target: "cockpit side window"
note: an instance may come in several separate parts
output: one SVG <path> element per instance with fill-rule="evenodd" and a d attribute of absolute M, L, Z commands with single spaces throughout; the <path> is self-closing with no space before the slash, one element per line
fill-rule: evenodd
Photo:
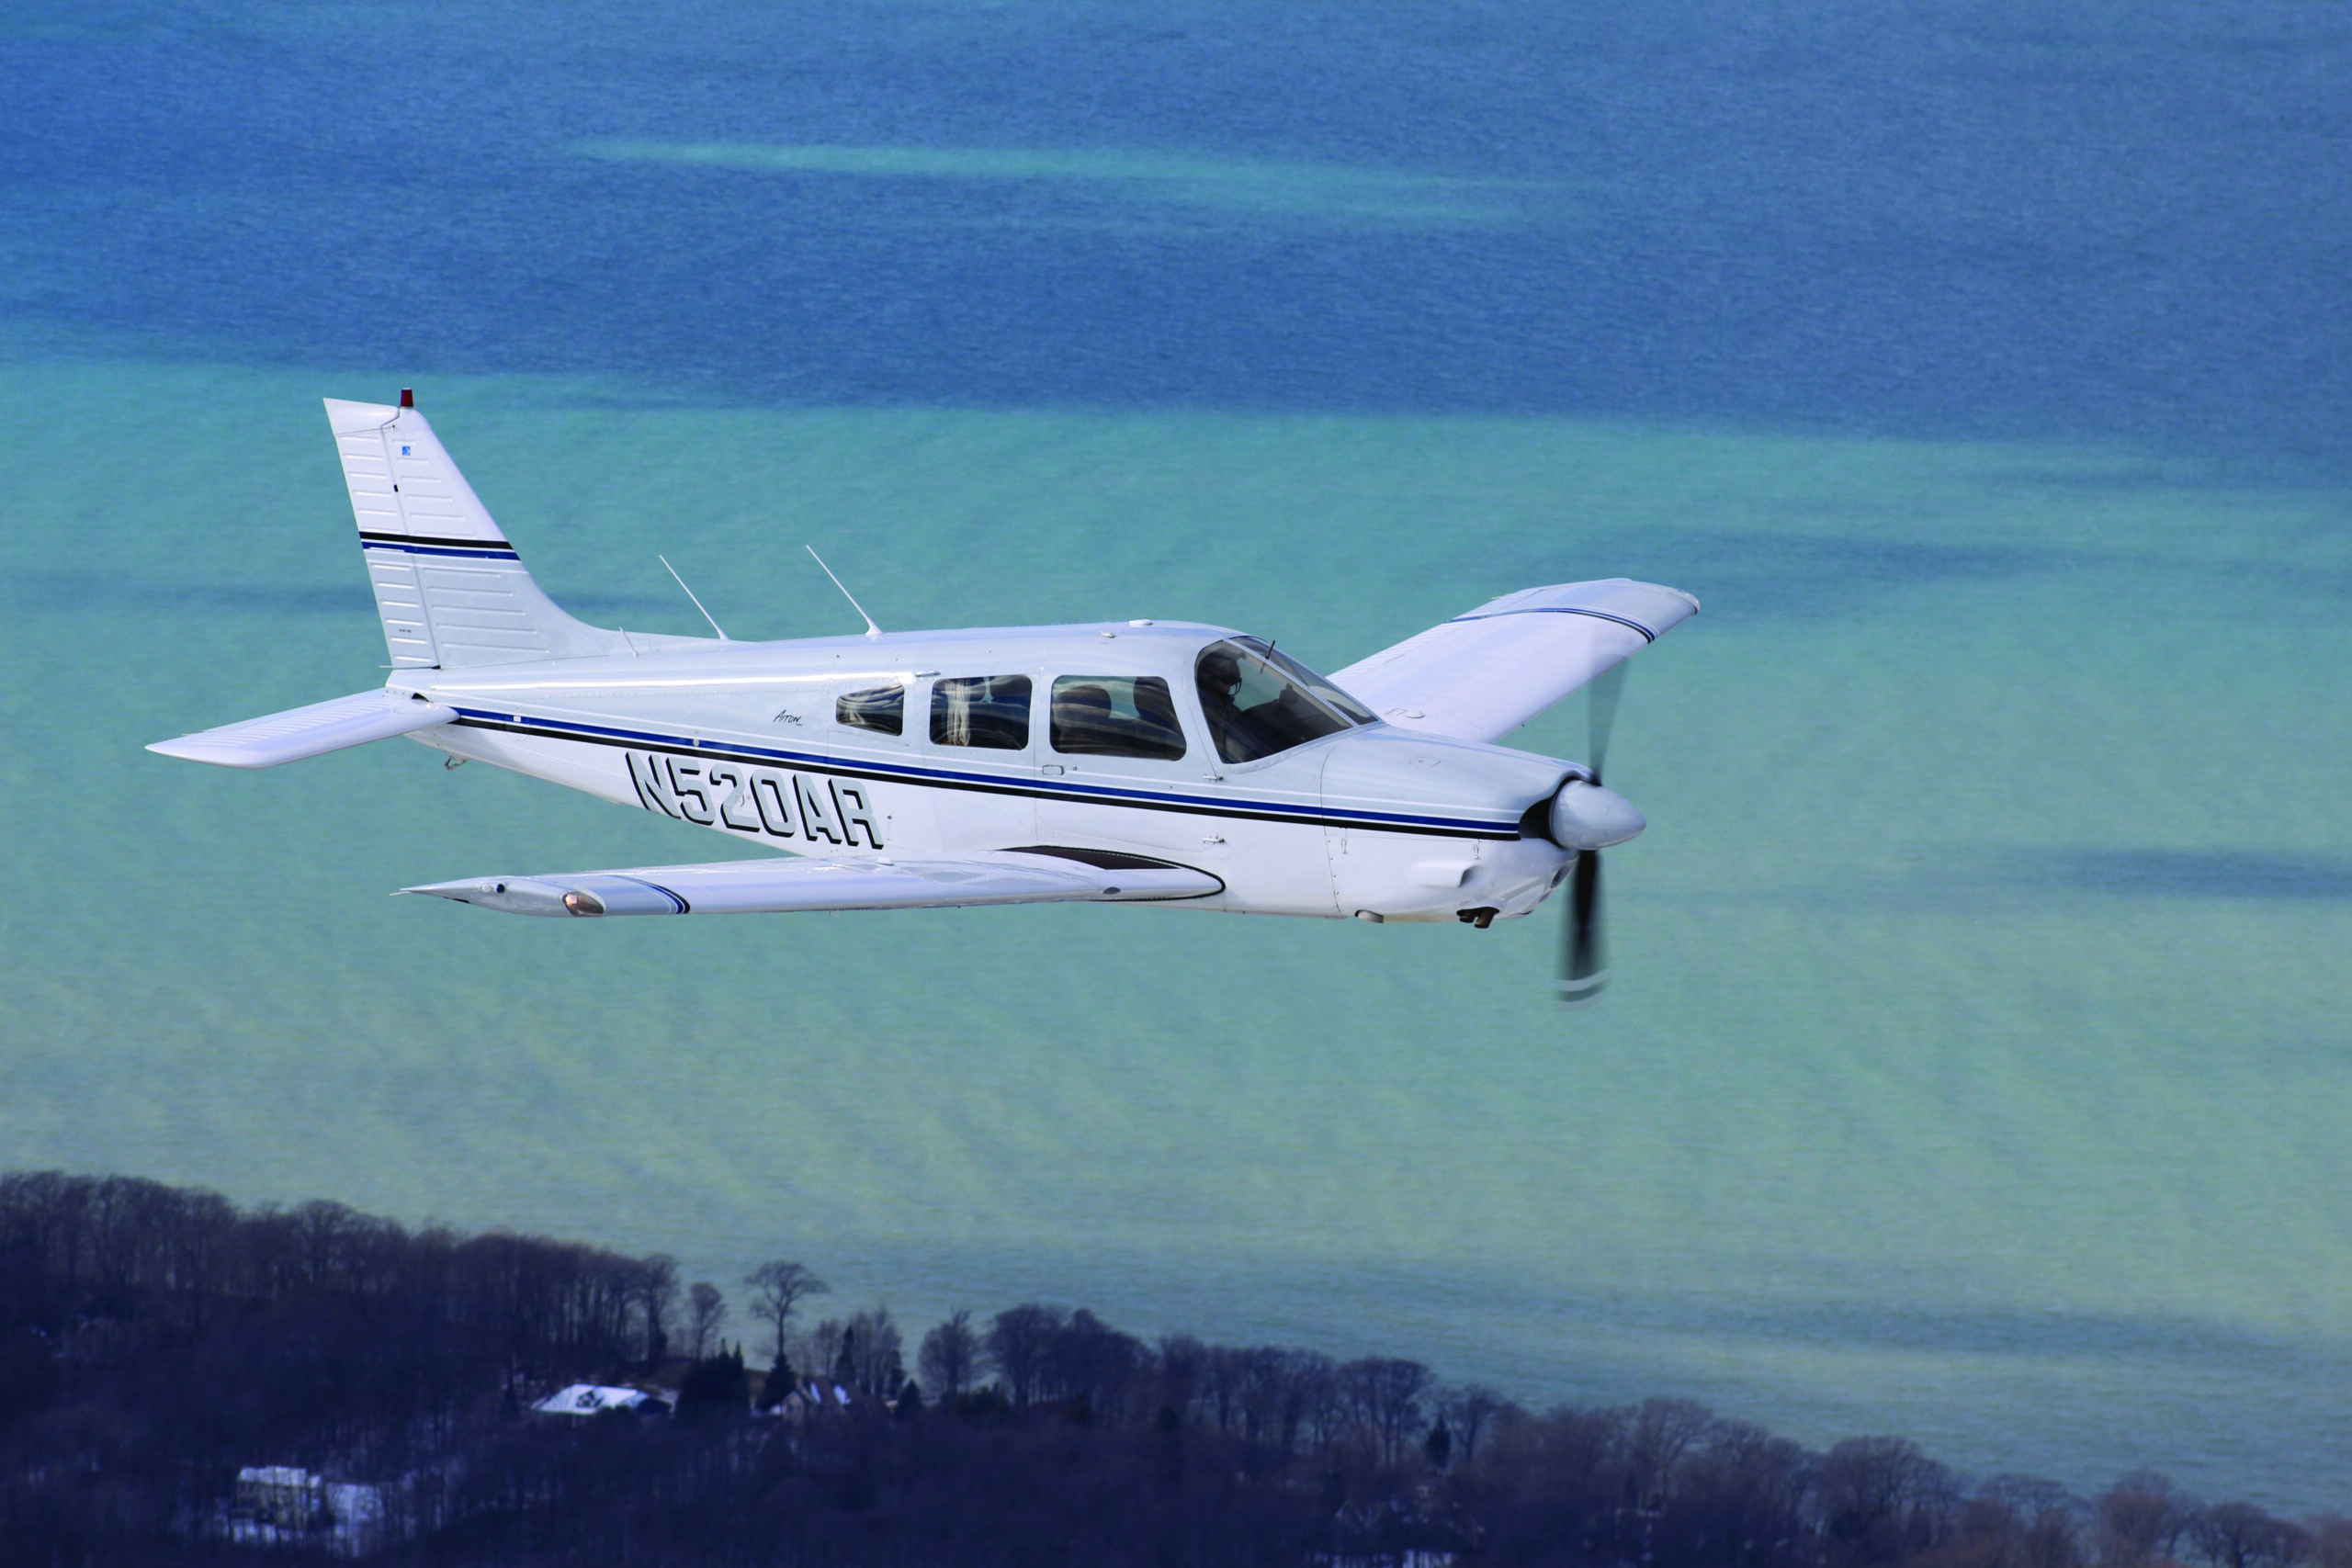
<path fill-rule="evenodd" d="M 938 745 L 1019 750 L 1028 745 L 1032 682 L 1027 675 L 942 678 L 933 682 L 930 724 L 931 740 Z"/>
<path fill-rule="evenodd" d="M 846 693 L 836 701 L 836 720 L 839 725 L 897 736 L 903 734 L 906 689 L 902 683 Z"/>
<path fill-rule="evenodd" d="M 1057 753 L 1176 760 L 1185 755 L 1186 744 L 1175 710 L 1168 681 L 1160 678 L 1069 676 L 1056 679 L 1050 691 L 1049 734 L 1051 747 Z"/>
<path fill-rule="evenodd" d="M 1222 640 L 1204 649 L 1196 660 L 1196 679 L 1201 703 L 1220 757 L 1229 764 L 1254 761 L 1374 719 L 1370 713 L 1318 675 L 1254 637 Z"/>

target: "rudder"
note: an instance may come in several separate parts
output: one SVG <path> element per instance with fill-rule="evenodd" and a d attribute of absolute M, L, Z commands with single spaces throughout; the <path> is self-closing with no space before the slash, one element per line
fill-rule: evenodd
<path fill-rule="evenodd" d="M 462 667 L 606 654 L 624 648 L 619 633 L 587 626 L 562 611 L 541 591 L 405 391 L 398 407 L 325 400 L 392 662 L 396 668 Z"/>

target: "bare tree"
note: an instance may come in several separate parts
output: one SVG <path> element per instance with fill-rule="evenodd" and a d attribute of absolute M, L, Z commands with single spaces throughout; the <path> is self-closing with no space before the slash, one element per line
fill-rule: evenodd
<path fill-rule="evenodd" d="M 1041 1393 L 1050 1338 L 1069 1320 L 1061 1310 L 1031 1302 L 998 1314 L 985 1340 L 989 1360 L 1003 1381 L 1016 1408 L 1024 1409 Z"/>
<path fill-rule="evenodd" d="M 1986 1557 L 2017 1563 L 2019 1568 L 2081 1568 L 2083 1506 L 2060 1483 L 2035 1476 L 2006 1472 L 1984 1480 L 1961 1509 L 1958 1535 Z"/>
<path fill-rule="evenodd" d="M 1652 1398 L 1630 1412 L 1623 1429 L 1625 1456 L 1640 1506 L 1657 1508 L 1673 1491 L 1677 1472 L 1690 1447 L 1707 1435 L 1715 1424 L 1715 1416 L 1702 1404 L 1685 1399 Z"/>
<path fill-rule="evenodd" d="M 2315 1516 L 2307 1522 L 2312 1543 L 2311 1559 L 2315 1568 L 2352 1568 L 2352 1518 L 2331 1512 Z"/>
<path fill-rule="evenodd" d="M 2190 1527 L 2190 1534 L 2199 1554 L 2215 1568 L 2282 1568 L 2306 1555 L 2311 1539 L 2293 1524 L 2276 1518 L 2259 1507 L 2245 1502 L 2228 1502 L 2204 1509 Z"/>
<path fill-rule="evenodd" d="M 1794 1443 L 1748 1424 L 1719 1418 L 1711 1425 L 1702 1446 L 1685 1457 L 1680 1468 L 1671 1525 L 1659 1521 L 1661 1534 L 1648 1544 L 1665 1547 L 1667 1560 L 1672 1560 L 1679 1537 L 1682 1561 L 1707 1561 L 1725 1542 L 1771 1543 L 1760 1556 L 1743 1553 L 1739 1560 L 1753 1562 L 1791 1562 L 1791 1545 L 1807 1533 L 1806 1513 L 1814 1460 Z M 1507 1434 L 1532 1424 L 1523 1413 L 1507 1403 L 1493 1417 L 1491 1450 L 1508 1446 Z M 2074 1562 L 2029 1559 L 2009 1568 L 2080 1568 Z"/>
<path fill-rule="evenodd" d="M 1985 1479 L 1977 1488 L 1977 1496 L 2007 1506 L 2021 1519 L 2030 1519 L 2052 1509 L 2074 1506 L 2075 1499 L 2061 1483 L 2039 1476 L 2003 1472 Z"/>
<path fill-rule="evenodd" d="M 831 1377 L 838 1375 L 843 1348 L 849 1338 L 849 1325 L 835 1317 L 819 1321 L 808 1332 L 799 1337 L 794 1352 L 794 1359 L 805 1378 Z"/>
<path fill-rule="evenodd" d="M 920 1347 L 917 1373 L 936 1400 L 950 1404 L 963 1393 L 976 1372 L 980 1348 L 978 1337 L 971 1325 L 971 1312 L 959 1309 L 926 1334 Z"/>
<path fill-rule="evenodd" d="M 728 1310 L 721 1293 L 716 1286 L 707 1280 L 695 1282 L 689 1289 L 687 1328 L 690 1356 L 698 1361 L 709 1355 L 727 1317 Z"/>
<path fill-rule="evenodd" d="M 753 1290 L 752 1309 L 771 1330 L 775 1353 L 779 1359 L 786 1354 L 788 1318 L 796 1306 L 808 1296 L 828 1292 L 831 1287 L 812 1270 L 794 1260 L 777 1259 L 764 1263 L 745 1278 L 743 1283 Z"/>
<path fill-rule="evenodd" d="M 1396 1358 L 1366 1358 L 1341 1365 L 1337 1373 L 1341 1400 L 1380 1463 L 1392 1466 L 1398 1461 L 1408 1435 L 1420 1429 L 1422 1399 L 1431 1380 L 1430 1371 L 1419 1362 Z"/>
<path fill-rule="evenodd" d="M 1040 1384 L 1053 1398 L 1080 1402 L 1097 1416 L 1117 1418 L 1125 1406 L 1148 1354 L 1140 1342 L 1105 1324 L 1088 1310 L 1080 1307 L 1047 1336 Z"/>
<path fill-rule="evenodd" d="M 1908 1440 L 1891 1437 L 1867 1437 L 1842 1440 L 1823 1458 L 1815 1479 L 1821 1520 L 1832 1537 L 1883 1558 L 1899 1558 L 1938 1544 L 1958 1497 L 1951 1474 Z"/>
<path fill-rule="evenodd" d="M 1200 1362 L 1202 1393 L 1208 1412 L 1220 1432 L 1230 1432 L 1242 1413 L 1247 1352 L 1225 1346 L 1209 1346 Z"/>
<path fill-rule="evenodd" d="M 1281 1417 L 1281 1446 L 1286 1457 L 1304 1437 L 1319 1447 L 1335 1426 L 1337 1399 L 1334 1366 L 1329 1358 L 1314 1351 L 1292 1350 L 1284 1353 L 1284 1390 Z"/>
<path fill-rule="evenodd" d="M 645 1358 L 650 1363 L 667 1353 L 670 1316 L 677 1305 L 677 1260 L 666 1254 L 654 1254 L 638 1261 L 631 1284 L 644 1337 Z"/>
<path fill-rule="evenodd" d="M 1447 1393 L 1440 1402 L 1440 1407 L 1459 1447 L 1461 1460 L 1465 1463 L 1475 1461 L 1480 1437 L 1505 1404 L 1501 1397 L 1484 1384 L 1471 1384 Z"/>
<path fill-rule="evenodd" d="M 887 1402 L 896 1396 L 904 1382 L 901 1336 L 886 1305 L 853 1315 L 843 1339 L 851 1382 L 865 1392 Z"/>
<path fill-rule="evenodd" d="M 1157 1349 L 1161 1400 L 1181 1422 L 1190 1422 L 1206 1353 L 1205 1348 L 1191 1336 L 1163 1336 Z"/>
<path fill-rule="evenodd" d="M 2129 1472 L 2096 1500 L 2101 1561 L 2126 1568 L 2172 1555 L 2177 1543 L 2198 1512 L 2194 1500 L 2177 1492 L 2167 1477 L 2151 1471 Z"/>
<path fill-rule="evenodd" d="M 1283 1433 L 1283 1411 L 1289 1382 L 1289 1362 L 1287 1353 L 1274 1347 L 1257 1347 L 1243 1352 L 1242 1430 L 1245 1441 L 1252 1445 L 1270 1443 Z M 1285 1444 L 1283 1452 L 1287 1459 L 1289 1450 Z"/>

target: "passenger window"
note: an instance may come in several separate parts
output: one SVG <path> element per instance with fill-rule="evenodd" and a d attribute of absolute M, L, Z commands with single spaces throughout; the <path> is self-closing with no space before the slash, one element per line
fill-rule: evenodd
<path fill-rule="evenodd" d="M 1186 744 L 1175 712 L 1168 682 L 1162 678 L 1074 677 L 1057 678 L 1051 689 L 1049 734 L 1052 750 L 1059 753 L 1177 760 L 1185 755 Z"/>
<path fill-rule="evenodd" d="M 933 682 L 930 732 L 934 744 L 1018 750 L 1027 746 L 1032 682 L 1025 674 L 989 677 L 944 678 Z"/>
<path fill-rule="evenodd" d="M 837 700 L 836 722 L 844 727 L 866 729 L 896 736 L 903 734 L 906 688 L 899 683 L 888 686 L 846 693 Z"/>

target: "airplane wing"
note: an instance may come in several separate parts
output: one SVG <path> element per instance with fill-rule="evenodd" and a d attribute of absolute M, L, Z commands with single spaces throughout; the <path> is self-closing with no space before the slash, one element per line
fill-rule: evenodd
<path fill-rule="evenodd" d="M 147 750 L 170 756 L 231 767 L 251 769 L 269 767 L 446 723 L 459 716 L 453 707 L 373 690 L 151 744 Z"/>
<path fill-rule="evenodd" d="M 1076 901 L 1145 902 L 1203 897 L 1223 891 L 1224 882 L 1202 871 L 1138 857 L 1095 851 L 1036 848 L 948 857 L 780 858 L 572 874 L 471 878 L 401 889 L 514 914 L 558 916 L 826 911 Z"/>
<path fill-rule="evenodd" d="M 1698 612 L 1699 601 L 1680 591 L 1622 578 L 1530 589 L 1504 596 L 1331 674 L 1332 682 L 1396 726 L 1479 741 L 1497 741 Z"/>

